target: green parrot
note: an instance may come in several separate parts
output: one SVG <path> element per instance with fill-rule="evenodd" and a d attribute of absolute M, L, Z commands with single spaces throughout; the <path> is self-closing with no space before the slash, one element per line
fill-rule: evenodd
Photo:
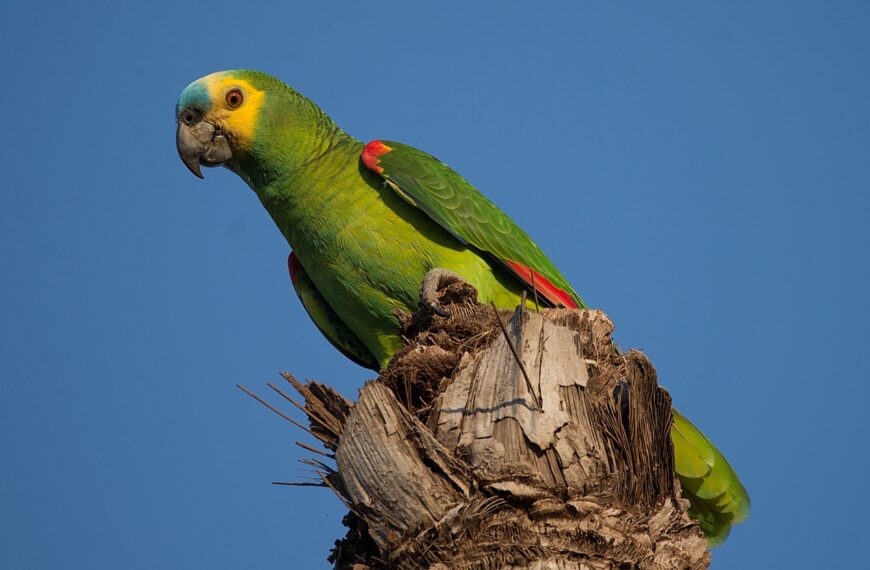
<path fill-rule="evenodd" d="M 397 142 L 377 140 L 365 144 L 342 131 L 319 107 L 279 80 L 263 73 L 247 70 L 217 72 L 192 82 L 182 93 L 176 108 L 177 122 L 176 145 L 182 161 L 201 179 L 201 166 L 225 166 L 243 179 L 254 191 L 293 250 L 288 261 L 291 280 L 301 302 L 317 327 L 338 350 L 360 365 L 379 371 L 401 347 L 396 311 L 414 312 L 421 297 L 435 311 L 445 315 L 434 293 L 444 282 L 460 278 L 476 286 L 481 302 L 512 309 L 520 303 L 524 291 L 535 290 L 542 305 L 582 309 L 586 305 L 565 278 L 524 231 L 457 173 L 429 154 Z M 673 438 L 677 476 L 691 505 L 690 514 L 699 521 L 712 546 L 726 538 L 731 526 L 747 518 L 750 502 L 747 493 L 725 458 L 701 432 L 674 409 Z"/>

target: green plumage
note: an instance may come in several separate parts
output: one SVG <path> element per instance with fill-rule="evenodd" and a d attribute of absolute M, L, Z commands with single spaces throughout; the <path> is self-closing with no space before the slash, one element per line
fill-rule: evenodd
<path fill-rule="evenodd" d="M 584 302 L 549 259 L 523 230 L 483 195 L 452 169 L 429 154 L 403 144 L 391 141 L 383 141 L 390 151 L 378 157 L 378 168 L 391 187 L 405 199 L 423 211 L 463 244 L 468 244 L 488 254 L 500 263 L 510 260 L 519 262 L 545 277 L 558 288 L 566 292 L 576 305 L 583 308 Z"/>
<path fill-rule="evenodd" d="M 551 305 L 584 306 L 582 300 L 543 252 L 514 222 L 449 167 L 425 153 L 399 143 L 387 142 L 369 147 L 343 132 L 315 105 L 279 81 L 256 72 L 233 71 L 220 76 L 244 80 L 265 94 L 257 114 L 253 143 L 244 149 L 234 149 L 233 158 L 225 164 L 251 186 L 292 248 L 298 261 L 293 284 L 312 320 L 333 345 L 357 363 L 372 368 L 383 367 L 401 346 L 395 310 L 411 312 L 417 308 L 421 280 L 430 270 L 444 267 L 478 288 L 480 301 L 509 309 L 516 306 L 534 278 Z M 723 540 L 731 526 L 748 515 L 749 498 L 729 464 L 707 439 L 676 411 L 673 436 L 677 474 L 692 505 L 691 515 L 698 518 L 713 545 Z M 231 117 L 222 127 L 233 137 Z M 187 106 L 194 96 L 186 92 L 181 97 Z"/>
<path fill-rule="evenodd" d="M 690 422 L 675 409 L 673 411 L 674 421 L 671 432 L 675 457 L 675 468 L 684 492 L 689 497 L 691 506 L 688 514 L 701 521 L 701 525 L 712 546 L 718 545 L 726 539 L 732 525 L 742 521 L 749 515 L 750 503 L 749 496 L 728 462 L 718 449 Z"/>

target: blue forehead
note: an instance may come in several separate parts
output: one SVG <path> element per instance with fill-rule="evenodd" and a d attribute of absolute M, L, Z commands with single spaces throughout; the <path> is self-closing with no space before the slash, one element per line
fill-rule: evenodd
<path fill-rule="evenodd" d="M 184 109 L 192 106 L 204 112 L 208 111 L 211 105 L 210 97 L 206 88 L 200 81 L 196 81 L 183 90 L 179 98 L 176 108 L 176 115 Z"/>

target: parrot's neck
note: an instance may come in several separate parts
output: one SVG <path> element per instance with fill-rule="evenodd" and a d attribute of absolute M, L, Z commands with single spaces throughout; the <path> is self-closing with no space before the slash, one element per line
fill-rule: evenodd
<path fill-rule="evenodd" d="M 344 141 L 354 139 L 345 133 L 315 104 L 288 86 L 283 86 L 283 90 L 269 95 L 275 98 L 261 108 L 257 123 L 253 145 L 237 158 L 232 160 L 226 165 L 250 185 L 258 194 L 273 192 L 284 185 L 285 181 L 306 165 L 327 154 Z"/>
<path fill-rule="evenodd" d="M 358 163 L 363 146 L 361 142 L 343 132 L 335 123 L 312 102 L 291 88 L 284 86 L 284 91 L 272 95 L 276 98 L 261 110 L 253 145 L 247 152 L 227 163 L 227 167 L 241 177 L 255 192 L 292 247 L 311 241 L 311 234 L 326 231 L 336 231 L 342 217 L 351 214 L 359 197 L 348 186 L 354 186 L 356 191 L 363 191 L 357 185 L 348 183 L 354 176 L 359 180 Z"/>
<path fill-rule="evenodd" d="M 241 159 L 228 164 L 255 192 L 286 239 L 301 258 L 302 251 L 317 248 L 323 253 L 330 248 L 330 236 L 336 236 L 350 220 L 358 219 L 378 198 L 379 192 L 364 180 L 370 172 L 360 172 L 360 156 L 364 146 L 362 142 L 346 134 L 312 103 L 300 96 L 299 102 L 265 116 L 263 129 L 258 129 L 256 146 Z"/>

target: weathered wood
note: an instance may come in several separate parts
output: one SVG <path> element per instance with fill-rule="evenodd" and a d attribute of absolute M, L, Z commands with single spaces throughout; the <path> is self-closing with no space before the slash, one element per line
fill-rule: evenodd
<path fill-rule="evenodd" d="M 468 496 L 470 481 L 449 465 L 451 461 L 448 454 L 419 421 L 399 403 L 392 391 L 379 383 L 369 383 L 361 391 L 359 401 L 348 416 L 343 437 L 336 453 L 336 460 L 348 499 L 366 520 L 372 537 L 381 549 L 386 550 L 413 531 L 434 526 L 449 510 Z"/>
<path fill-rule="evenodd" d="M 620 353 L 611 342 L 612 324 L 601 311 L 550 310 L 539 313 L 523 310 L 497 315 L 494 310 L 476 303 L 474 290 L 458 283 L 443 291 L 441 301 L 454 315 L 446 319 L 423 312 L 404 318 L 402 332 L 408 343 L 377 380 L 367 383 L 354 406 L 320 383 L 302 384 L 287 376 L 305 399 L 312 431 L 334 453 L 338 471 L 328 476 L 332 487 L 350 507 L 348 537 L 339 542 L 330 560 L 341 569 L 496 569 L 706 568 L 709 562 L 706 541 L 697 524 L 689 519 L 675 479 L 670 435 L 670 396 L 657 385 L 654 368 L 640 352 Z"/>

